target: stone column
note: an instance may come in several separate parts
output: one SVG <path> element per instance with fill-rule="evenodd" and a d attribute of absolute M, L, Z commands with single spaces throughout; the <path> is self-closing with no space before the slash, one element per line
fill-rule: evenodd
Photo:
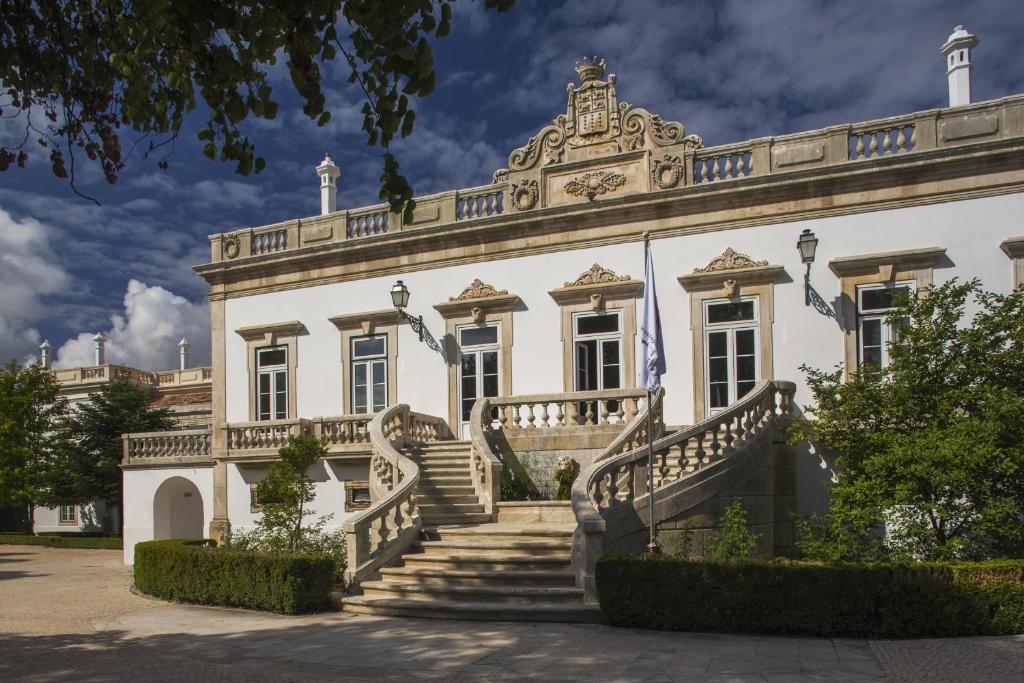
<path fill-rule="evenodd" d="M 224 459 L 227 454 L 227 446 L 225 437 L 226 411 L 226 366 L 225 319 L 225 299 L 216 286 L 210 296 L 211 338 L 212 412 L 211 455 L 215 462 L 213 471 L 214 509 L 209 528 L 209 537 L 221 542 L 230 531 L 230 522 L 228 514 L 228 497 L 227 464 Z"/>

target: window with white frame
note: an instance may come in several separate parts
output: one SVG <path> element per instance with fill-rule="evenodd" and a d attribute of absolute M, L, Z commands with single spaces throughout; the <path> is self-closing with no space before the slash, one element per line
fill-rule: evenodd
<path fill-rule="evenodd" d="M 388 385 L 387 368 L 388 362 L 387 335 L 382 335 L 351 338 L 351 360 L 350 364 L 351 392 L 351 406 L 355 414 L 378 412 L 386 407 L 388 402 L 387 389 Z"/>
<path fill-rule="evenodd" d="M 573 318 L 574 364 L 575 390 L 582 391 L 622 388 L 623 384 L 622 379 L 622 321 L 621 310 L 607 312 L 593 313 L 575 313 Z"/>
<path fill-rule="evenodd" d="M 733 300 L 710 300 L 704 302 L 705 368 L 707 407 L 709 413 L 720 410 L 742 398 L 754 387 L 759 376 L 759 338 L 758 303 L 756 295 Z"/>
<path fill-rule="evenodd" d="M 498 397 L 501 373 L 500 325 L 496 323 L 491 324 L 460 326 L 457 330 L 460 356 L 458 385 L 459 391 L 460 420 L 463 428 L 468 423 L 473 405 L 478 397 Z"/>
<path fill-rule="evenodd" d="M 272 347 L 256 349 L 256 420 L 265 420 L 288 419 L 288 385 L 287 346 Z"/>
<path fill-rule="evenodd" d="M 77 524 L 77 513 L 76 506 L 72 505 L 61 505 L 59 508 L 59 522 L 62 524 Z"/>
<path fill-rule="evenodd" d="M 913 292 L 915 283 L 909 280 L 903 282 L 862 285 L 857 287 L 857 320 L 858 350 L 857 363 L 858 367 L 872 366 L 876 368 L 885 368 L 889 363 L 889 346 L 896 338 L 897 326 L 886 322 L 897 298 L 907 296 Z"/>

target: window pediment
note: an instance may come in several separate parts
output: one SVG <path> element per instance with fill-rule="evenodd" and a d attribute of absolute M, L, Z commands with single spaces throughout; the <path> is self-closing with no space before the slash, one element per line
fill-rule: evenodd
<path fill-rule="evenodd" d="M 269 343 L 276 344 L 279 337 L 293 337 L 308 333 L 305 325 L 299 321 L 287 321 L 283 322 L 247 326 L 237 329 L 236 333 L 248 342 L 265 340 L 269 337 Z"/>
<path fill-rule="evenodd" d="M 1005 239 L 1000 245 L 1001 250 L 1010 258 L 1020 258 L 1024 257 L 1024 236 L 1018 236 Z"/>
<path fill-rule="evenodd" d="M 477 278 L 458 295 L 449 297 L 448 301 L 437 304 L 433 307 L 446 319 L 466 317 L 471 314 L 474 320 L 482 319 L 482 314 L 488 312 L 502 312 L 512 310 L 521 303 L 520 297 L 503 289 L 499 290 L 492 285 L 484 282 Z"/>
<path fill-rule="evenodd" d="M 330 317 L 328 321 L 336 326 L 339 331 L 345 331 L 357 329 L 361 329 L 364 334 L 373 334 L 376 327 L 398 324 L 401 318 L 400 312 L 395 309 L 382 309 L 371 311 L 367 311 Z"/>
<path fill-rule="evenodd" d="M 886 279 L 890 279 L 893 271 L 902 271 L 932 268 L 937 264 L 946 253 L 946 249 L 937 247 L 869 254 L 836 258 L 829 262 L 829 269 L 839 277 L 848 277 L 856 275 L 865 275 L 880 274 Z"/>
<path fill-rule="evenodd" d="M 784 271 L 784 267 L 779 265 L 771 265 L 765 260 L 755 260 L 745 254 L 737 252 L 730 247 L 703 267 L 694 268 L 691 274 L 679 276 L 677 280 L 686 291 L 722 290 L 726 296 L 734 296 L 737 287 L 768 284 L 774 283 Z"/>
<path fill-rule="evenodd" d="M 613 270 L 595 264 L 571 281 L 566 281 L 562 287 L 549 291 L 550 296 L 560 305 L 575 303 L 589 300 L 593 301 L 595 296 L 600 300 L 613 299 L 628 299 L 637 298 L 643 294 L 643 281 L 635 280 L 629 275 L 619 275 Z"/>

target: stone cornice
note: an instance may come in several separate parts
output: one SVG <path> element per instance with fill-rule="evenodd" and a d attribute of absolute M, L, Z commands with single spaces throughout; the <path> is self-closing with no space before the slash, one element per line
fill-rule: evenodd
<path fill-rule="evenodd" d="M 1005 254 L 1011 258 L 1020 258 L 1024 257 L 1024 236 L 1016 236 L 1007 239 L 1000 244 L 1000 247 Z"/>
<path fill-rule="evenodd" d="M 642 296 L 644 284 L 641 280 L 628 279 L 609 282 L 599 282 L 591 284 L 575 284 L 554 289 L 549 291 L 549 295 L 560 305 L 583 302 L 589 300 L 595 295 L 599 295 L 605 300 L 632 299 Z"/>
<path fill-rule="evenodd" d="M 906 270 L 929 268 L 934 267 L 945 254 L 947 249 L 936 247 L 850 256 L 833 259 L 828 265 L 831 271 L 839 277 L 845 277 L 878 272 L 880 268 L 890 266 L 897 269 Z"/>
<path fill-rule="evenodd" d="M 346 330 L 359 328 L 398 324 L 401 319 L 401 315 L 398 310 L 392 308 L 346 314 L 331 317 L 327 319 L 340 330 Z"/>
<path fill-rule="evenodd" d="M 1018 192 L 1024 189 L 1024 140 L 1010 139 L 832 165 L 603 200 L 599 205 L 581 204 L 505 214 L 442 226 L 387 234 L 364 239 L 303 248 L 271 257 L 264 256 L 198 266 L 194 269 L 212 284 L 211 300 L 239 296 L 503 258 L 637 241 L 645 230 L 658 238 L 777 223 Z"/>
<path fill-rule="evenodd" d="M 747 267 L 697 271 L 693 273 L 679 276 L 677 279 L 681 286 L 688 292 L 723 288 L 728 281 L 732 281 L 734 286 L 766 284 L 774 283 L 784 271 L 784 266 L 758 262 L 759 265 Z"/>
<path fill-rule="evenodd" d="M 444 318 L 463 317 L 476 307 L 486 312 L 500 312 L 512 310 L 521 304 L 521 299 L 517 294 L 506 294 L 462 299 L 458 298 L 436 304 L 432 307 Z"/>
<path fill-rule="evenodd" d="M 258 341 L 264 338 L 269 334 L 275 337 L 288 336 L 296 336 L 307 333 L 306 327 L 299 321 L 284 321 L 286 322 L 270 323 L 242 327 L 234 331 L 246 341 Z"/>

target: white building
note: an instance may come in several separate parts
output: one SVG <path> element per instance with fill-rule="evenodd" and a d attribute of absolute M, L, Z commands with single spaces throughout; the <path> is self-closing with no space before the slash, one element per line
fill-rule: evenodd
<path fill-rule="evenodd" d="M 335 210 L 336 165 L 328 158 L 316 170 L 321 184 L 323 215 L 211 235 L 211 262 L 195 269 L 211 286 L 213 425 L 210 452 L 145 454 L 146 438 L 130 440 L 126 460 L 126 563 L 137 540 L 248 528 L 257 517 L 250 492 L 287 436 L 305 431 L 328 439 L 329 458 L 317 471 L 317 510 L 349 533 L 349 577 L 366 589 L 352 609 L 404 614 L 404 597 L 425 589 L 396 586 L 395 579 L 425 576 L 409 570 L 421 531 L 459 523 L 547 521 L 565 533 L 576 589 L 592 589 L 592 561 L 601 550 L 635 550 L 645 544 L 647 515 L 645 395 L 636 389 L 637 319 L 644 283 L 643 235 L 650 233 L 667 360 L 663 399 L 656 409 L 655 514 L 665 536 L 688 528 L 700 543 L 722 506 L 738 495 L 746 503 L 766 555 L 789 552 L 793 545 L 792 513 L 820 509 L 827 469 L 817 457 L 776 444 L 775 420 L 792 411 L 809 397 L 799 367 L 886 362 L 884 313 L 894 291 L 977 276 L 989 290 L 1008 291 L 1022 280 L 1024 198 L 1024 95 L 971 104 L 969 54 L 976 40 L 959 27 L 946 46 L 952 107 L 713 147 L 677 124 L 617 99 L 615 75 L 605 76 L 604 62 L 579 62 L 565 112 L 511 154 L 490 185 L 420 197 L 410 222 L 380 206 Z M 539 497 L 551 497 L 553 464 L 558 454 L 570 454 L 583 465 L 571 505 L 502 505 L 498 480 L 513 474 Z M 464 478 L 449 489 L 439 471 L 447 468 Z"/>

